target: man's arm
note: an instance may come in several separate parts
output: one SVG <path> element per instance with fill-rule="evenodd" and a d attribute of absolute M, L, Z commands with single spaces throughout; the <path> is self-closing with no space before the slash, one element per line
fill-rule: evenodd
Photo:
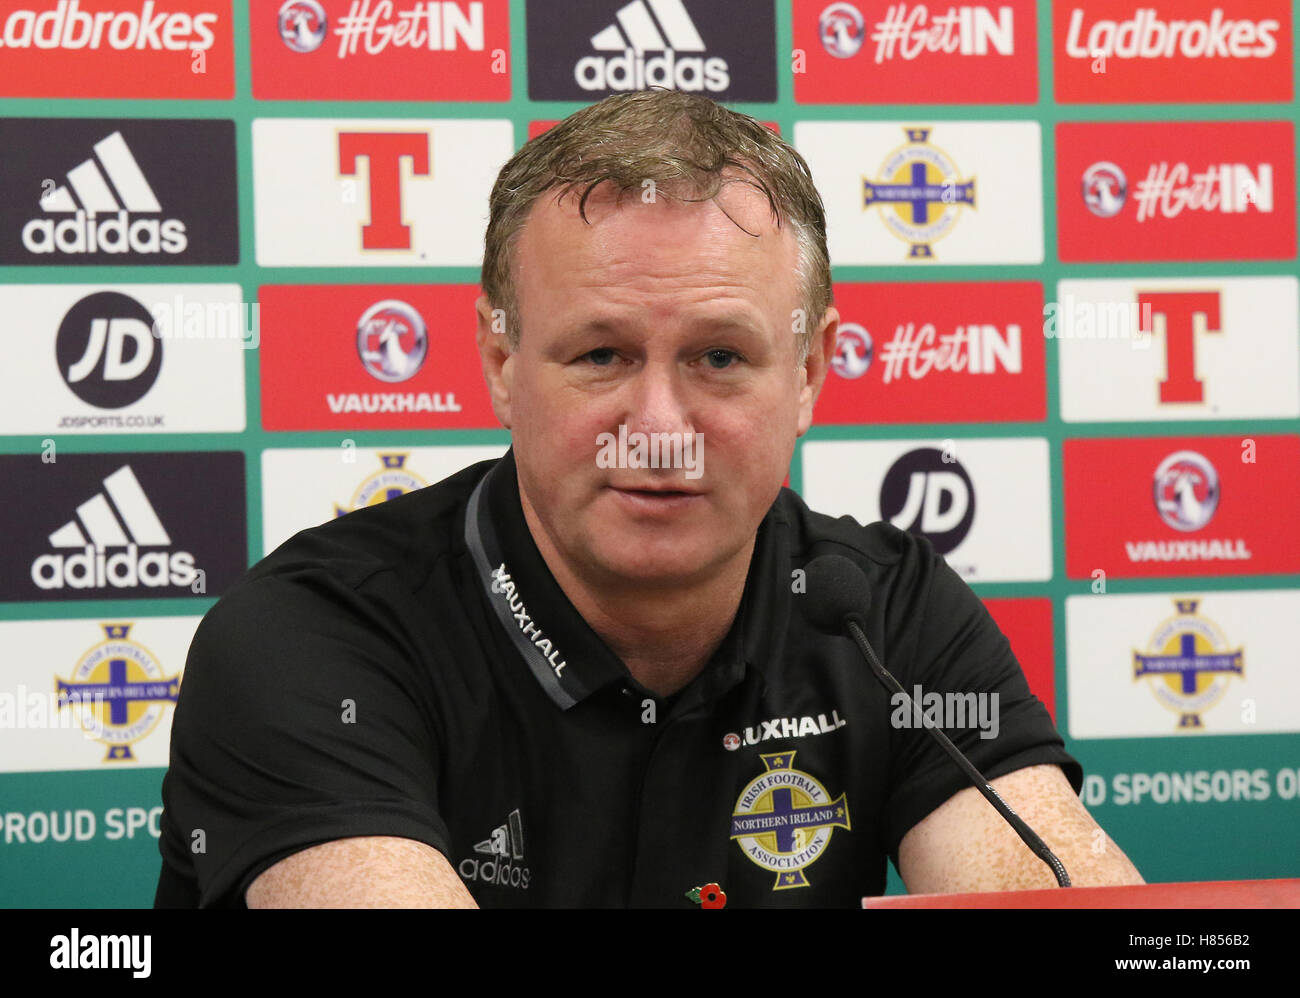
<path fill-rule="evenodd" d="M 474 900 L 444 856 L 429 845 L 410 839 L 388 836 L 369 836 L 341 839 L 310 847 L 275 863 L 252 881 L 244 897 L 249 908 L 477 908 Z"/>
<path fill-rule="evenodd" d="M 973 786 L 954 795 L 905 833 L 899 847 L 899 870 L 909 893 L 951 893 L 1049 888 L 1057 885 L 1050 868 L 1028 849 L 1009 825 Z M 1135 867 L 1092 818 L 1058 766 L 1049 764 L 1026 767 L 990 781 L 992 786 L 1058 856 L 1075 886 L 1139 885 L 1145 882 Z"/>

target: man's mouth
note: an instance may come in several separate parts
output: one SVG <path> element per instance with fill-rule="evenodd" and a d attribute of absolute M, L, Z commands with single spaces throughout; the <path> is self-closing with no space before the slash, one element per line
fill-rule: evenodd
<path fill-rule="evenodd" d="M 691 506 L 700 500 L 702 493 L 694 489 L 678 488 L 668 484 L 648 484 L 641 483 L 626 485 L 609 485 L 609 489 L 629 506 L 641 510 L 666 509 L 677 509 Z"/>
<path fill-rule="evenodd" d="M 610 488 L 626 493 L 646 496 L 650 498 L 661 498 L 679 496 L 695 496 L 700 494 L 698 490 L 673 487 L 669 485 L 611 485 Z"/>

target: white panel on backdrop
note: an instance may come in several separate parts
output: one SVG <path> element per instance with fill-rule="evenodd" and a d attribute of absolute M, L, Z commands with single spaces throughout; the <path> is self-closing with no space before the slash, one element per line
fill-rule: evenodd
<path fill-rule="evenodd" d="M 481 263 L 490 191 L 497 172 L 514 152 L 513 126 L 507 120 L 349 119 L 261 119 L 252 121 L 257 263 L 261 266 L 476 266 Z"/>
<path fill-rule="evenodd" d="M 1074 422 L 1256 418 L 1292 418 L 1300 415 L 1300 283 L 1292 276 L 1064 280 L 1058 283 L 1058 301 L 1045 307 L 1054 322 L 1045 327 L 1059 343 L 1062 419 Z"/>
<path fill-rule="evenodd" d="M 1038 122 L 906 122 L 795 122 L 793 144 L 807 161 L 826 208 L 830 261 L 836 266 L 920 262 L 947 264 L 1040 264 L 1043 260 L 1041 131 Z"/>
<path fill-rule="evenodd" d="M 124 617 L 0 622 L 0 642 L 7 656 L 0 684 L 0 772 L 35 772 L 91 769 L 109 771 L 168 766 L 172 716 L 189 646 L 200 617 Z"/>
<path fill-rule="evenodd" d="M 269 449 L 262 453 L 263 525 L 263 551 L 269 553 L 298 531 L 321 524 L 336 516 L 435 483 L 472 464 L 502 456 L 508 448 L 504 445 L 367 448 L 348 447 Z"/>
<path fill-rule="evenodd" d="M 969 582 L 1048 580 L 1052 573 L 1048 444 L 1043 438 L 1022 439 L 898 440 L 880 441 L 815 441 L 802 445 L 802 496 L 813 510 L 835 516 L 848 514 L 864 524 L 886 518 L 897 527 L 926 535 L 954 569 Z"/>
<path fill-rule="evenodd" d="M 0 434 L 215 432 L 239 432 L 245 428 L 244 364 L 246 348 L 258 345 L 257 305 L 244 304 L 239 285 L 45 284 L 0 286 L 0 311 L 7 333 L 23 346 L 10 349 L 0 369 Z"/>
<path fill-rule="evenodd" d="M 1295 622 L 1300 619 L 1300 590 L 1209 592 L 1179 590 L 1164 594 L 1070 596 L 1066 601 L 1069 732 L 1073 738 L 1112 738 L 1223 734 L 1252 734 L 1300 731 L 1300 668 L 1296 667 Z"/>

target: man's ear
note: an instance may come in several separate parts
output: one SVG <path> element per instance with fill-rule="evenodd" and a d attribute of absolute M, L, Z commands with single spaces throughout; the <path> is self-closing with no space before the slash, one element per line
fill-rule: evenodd
<path fill-rule="evenodd" d="M 833 306 L 828 308 L 819 326 L 813 333 L 807 358 L 802 368 L 803 385 L 801 390 L 798 429 L 798 435 L 803 436 L 812 425 L 813 407 L 826 379 L 836 348 L 840 315 Z"/>
<path fill-rule="evenodd" d="M 511 375 L 513 364 L 513 356 L 506 333 L 504 309 L 494 309 L 486 295 L 480 295 L 475 304 L 477 323 L 476 341 L 482 369 L 490 394 L 493 410 L 500 423 L 507 429 L 511 429 Z"/>

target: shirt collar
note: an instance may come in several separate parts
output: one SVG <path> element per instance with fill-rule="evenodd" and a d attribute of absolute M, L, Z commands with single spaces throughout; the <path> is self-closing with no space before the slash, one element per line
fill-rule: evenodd
<path fill-rule="evenodd" d="M 521 510 L 513 448 L 477 483 L 468 503 L 464 535 L 481 588 L 498 621 L 540 685 L 558 706 L 566 710 L 600 689 L 615 682 L 638 687 L 628 670 L 572 605 L 552 575 L 534 541 Z M 781 653 L 790 606 L 789 526 L 777 499 L 760 524 L 742 599 L 733 625 L 705 669 L 679 695 L 676 709 L 684 709 L 691 701 L 712 701 L 743 679 L 746 663 L 762 671 L 770 658 Z"/>

